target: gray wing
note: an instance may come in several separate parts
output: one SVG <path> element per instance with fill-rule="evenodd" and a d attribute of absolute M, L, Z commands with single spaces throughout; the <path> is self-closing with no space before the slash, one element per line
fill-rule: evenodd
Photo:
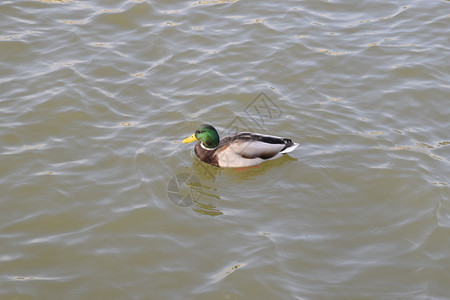
<path fill-rule="evenodd" d="M 238 155 L 242 156 L 244 158 L 251 159 L 255 158 L 268 159 L 272 158 L 285 148 L 285 143 L 279 144 L 272 144 L 259 141 L 236 141 L 231 143 L 227 150 L 232 151 Z"/>

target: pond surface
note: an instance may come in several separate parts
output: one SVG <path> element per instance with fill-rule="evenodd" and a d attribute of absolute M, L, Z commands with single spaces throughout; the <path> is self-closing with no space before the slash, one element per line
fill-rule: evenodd
<path fill-rule="evenodd" d="M 289 1 L 273 2 L 249 0 L 189 1 L 149 1 L 3 0 L 0 5 L 0 153 L 1 157 L 0 176 L 0 299 L 448 299 L 450 292 L 450 180 L 449 29 L 450 2 L 437 0 L 397 1 Z M 252 131 L 291 138 L 301 145 L 290 154 L 249 169 L 218 169 L 198 161 L 192 154 L 193 144 L 181 144 L 201 123 L 213 124 L 222 135 L 236 131 Z"/>

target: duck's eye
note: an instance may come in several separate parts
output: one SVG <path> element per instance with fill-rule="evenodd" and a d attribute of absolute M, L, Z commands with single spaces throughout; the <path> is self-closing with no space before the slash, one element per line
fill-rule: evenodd
<path fill-rule="evenodd" d="M 197 131 L 197 133 L 203 133 L 205 131 L 199 131 L 201 130 Z"/>

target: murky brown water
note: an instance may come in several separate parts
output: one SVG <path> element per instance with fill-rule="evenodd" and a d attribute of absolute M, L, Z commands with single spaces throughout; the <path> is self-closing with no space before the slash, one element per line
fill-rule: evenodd
<path fill-rule="evenodd" d="M 450 171 L 448 37 L 450 1 L 289 1 L 266 3 L 259 1 L 13 1 L 0 3 L 0 115 L 1 192 L 0 233 L 0 294 L 2 299 L 447 299 L 450 294 Z M 202 123 L 214 124 L 222 134 L 239 129 L 290 137 L 301 146 L 288 156 L 245 170 L 222 170 L 199 163 L 192 155 L 192 145 L 175 143 L 190 135 Z"/>

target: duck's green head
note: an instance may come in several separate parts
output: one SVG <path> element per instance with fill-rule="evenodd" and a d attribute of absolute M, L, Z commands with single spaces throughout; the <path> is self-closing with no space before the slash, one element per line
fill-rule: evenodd
<path fill-rule="evenodd" d="M 214 148 L 218 146 L 219 142 L 219 136 L 216 130 L 213 126 L 205 124 L 199 127 L 192 136 L 183 140 L 183 143 L 188 143 L 199 140 L 203 143 L 204 147 L 209 148 Z"/>

